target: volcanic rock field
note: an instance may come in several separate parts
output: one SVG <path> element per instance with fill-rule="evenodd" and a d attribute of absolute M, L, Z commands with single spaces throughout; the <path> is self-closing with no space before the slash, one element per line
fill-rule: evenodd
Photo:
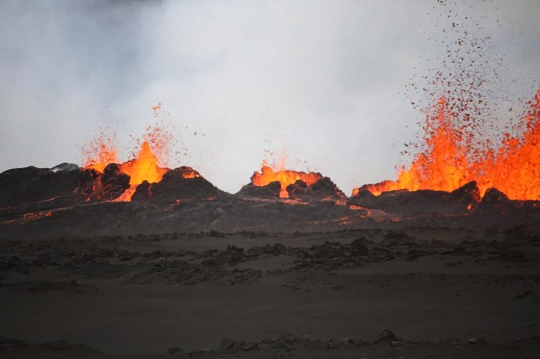
<path fill-rule="evenodd" d="M 536 358 L 540 356 L 540 218 L 539 201 L 514 201 L 495 188 L 481 195 L 475 181 L 450 192 L 426 190 L 412 191 L 390 191 L 375 195 L 362 187 L 349 198 L 328 178 L 321 175 L 310 185 L 300 179 L 287 187 L 284 199 L 280 181 L 258 186 L 251 181 L 235 194 L 224 193 L 191 168 L 182 167 L 166 172 L 160 182 L 139 184 L 129 201 L 116 201 L 129 187 L 129 178 L 113 163 L 100 172 L 65 163 L 51 169 L 30 167 L 5 171 L 0 176 L 0 357 L 7 358 L 182 358 L 186 357 L 295 358 Z"/>

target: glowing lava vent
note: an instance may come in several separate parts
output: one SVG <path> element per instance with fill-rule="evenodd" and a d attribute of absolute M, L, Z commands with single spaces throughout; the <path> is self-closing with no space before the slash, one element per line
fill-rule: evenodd
<path fill-rule="evenodd" d="M 474 147 L 461 139 L 474 137 L 474 133 L 468 132 L 464 129 L 456 128 L 453 118 L 455 114 L 450 111 L 444 98 L 439 99 L 437 114 L 433 116 L 428 116 L 425 127 L 425 150 L 416 155 L 410 167 L 399 172 L 397 181 L 385 181 L 375 184 L 366 185 L 361 187 L 376 195 L 389 191 L 403 189 L 412 191 L 430 189 L 450 192 L 471 181 L 477 182 L 482 197 L 489 188 L 496 188 L 506 194 L 509 198 L 519 200 L 540 200 L 540 128 L 540 89 L 530 103 L 530 108 L 524 117 L 522 123 L 523 131 L 514 135 L 505 133 L 498 149 Z M 355 188 L 352 196 L 357 195 L 361 189 Z"/>
<path fill-rule="evenodd" d="M 397 181 L 387 181 L 361 187 L 375 195 L 388 191 L 404 189 L 411 191 L 424 190 L 436 190 L 450 192 L 472 181 L 476 181 L 481 197 L 491 188 L 495 188 L 515 200 L 540 200 L 540 90 L 522 107 L 524 101 L 513 97 L 507 87 L 507 79 L 502 75 L 508 71 L 504 55 L 492 50 L 496 47 L 488 31 L 468 14 L 460 14 L 445 6 L 447 13 L 442 15 L 459 20 L 443 28 L 439 45 L 445 47 L 447 55 L 439 59 L 435 66 L 429 69 L 433 74 L 411 84 L 411 92 L 420 93 L 419 103 L 412 102 L 413 106 L 418 107 L 426 117 L 417 142 L 408 147 L 413 157 L 411 165 L 402 167 L 397 176 Z M 360 189 L 354 189 L 353 196 L 361 194 Z M 517 101 L 512 107 L 506 107 L 509 103 Z"/>
<path fill-rule="evenodd" d="M 280 182 L 280 187 L 279 198 L 289 198 L 289 195 L 287 191 L 287 187 L 299 180 L 303 181 L 309 186 L 322 179 L 322 174 L 310 172 L 308 173 L 282 169 L 277 171 L 273 170 L 271 167 L 262 165 L 261 172 L 256 171 L 251 178 L 252 184 L 259 187 L 266 186 L 273 182 Z"/>
<path fill-rule="evenodd" d="M 282 169 L 276 170 L 264 163 L 260 172 L 256 171 L 252 175 L 250 183 L 242 187 L 237 194 L 242 197 L 247 197 L 265 199 L 273 199 L 277 198 L 298 200 L 302 202 L 323 201 L 332 201 L 336 203 L 346 197 L 343 193 L 331 179 L 322 175 L 317 172 L 305 172 L 289 170 L 284 169 L 284 161 L 282 161 Z"/>
<path fill-rule="evenodd" d="M 169 170 L 166 159 L 169 153 L 169 145 L 172 141 L 172 136 L 160 127 L 153 127 L 149 126 L 138 151 L 131 160 L 118 164 L 117 170 L 121 173 L 129 176 L 129 187 L 119 196 L 114 199 L 114 201 L 130 201 L 138 186 L 144 182 L 153 183 L 158 183 Z M 85 170 L 91 170 L 95 171 L 95 183 L 92 189 L 94 192 L 99 191 L 103 192 L 102 179 L 107 172 L 106 167 L 112 163 L 118 163 L 117 156 L 117 150 L 111 138 L 107 137 L 106 132 L 102 131 L 98 137 L 86 147 L 83 151 L 87 158 L 84 167 Z M 184 170 L 182 174 L 184 178 L 192 178 L 201 176 L 195 171 Z M 110 196 L 90 195 L 87 199 L 95 199 L 110 198 Z"/>

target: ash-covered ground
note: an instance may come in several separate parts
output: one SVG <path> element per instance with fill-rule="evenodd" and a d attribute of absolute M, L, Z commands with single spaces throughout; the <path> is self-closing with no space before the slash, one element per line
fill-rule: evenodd
<path fill-rule="evenodd" d="M 363 191 L 348 199 L 327 177 L 315 184 L 296 183 L 287 188 L 290 199 L 279 199 L 280 188 L 273 184 L 263 187 L 245 186 L 236 196 L 221 191 L 203 178 L 183 178 L 184 168 L 169 172 L 159 184 L 140 184 L 131 202 L 112 202 L 129 184 L 112 165 L 104 178 L 73 167 L 69 171 L 28 168 L 0 173 L 0 358 L 181 358 L 186 357 L 301 358 L 540 358 L 540 218 L 536 201 L 512 201 L 494 188 L 481 197 L 474 181 L 453 192 L 427 191 L 394 191 L 375 196 Z"/>

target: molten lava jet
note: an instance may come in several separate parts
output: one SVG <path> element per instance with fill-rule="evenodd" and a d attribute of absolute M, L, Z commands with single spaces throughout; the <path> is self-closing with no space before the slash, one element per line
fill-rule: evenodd
<path fill-rule="evenodd" d="M 415 106 L 419 106 L 426 119 L 419 137 L 414 146 L 413 160 L 410 166 L 401 168 L 397 176 L 397 181 L 386 181 L 353 189 L 353 196 L 360 196 L 363 189 L 377 196 L 384 192 L 395 190 L 434 190 L 450 192 L 475 180 L 482 198 L 490 188 L 495 188 L 515 200 L 540 200 L 540 90 L 536 93 L 531 101 L 527 102 L 522 115 L 507 117 L 515 112 L 516 103 L 511 109 L 504 106 L 514 98 L 508 98 L 504 53 L 497 53 L 490 35 L 490 30 L 483 27 L 467 13 L 461 14 L 444 5 L 445 11 L 441 16 L 455 20 L 447 25 L 435 40 L 438 46 L 444 46 L 445 56 L 437 58 L 430 76 L 422 76 L 421 84 L 410 83 L 411 92 L 420 92 L 419 102 L 410 102 Z"/>
<path fill-rule="evenodd" d="M 117 156 L 117 150 L 113 143 L 112 139 L 107 137 L 104 131 L 102 131 L 95 140 L 91 142 L 83 149 L 83 153 L 87 158 L 83 166 L 84 169 L 93 169 L 102 174 L 107 165 L 111 163 L 118 163 Z"/>
<path fill-rule="evenodd" d="M 289 195 L 287 191 L 287 186 L 293 184 L 297 181 L 300 180 L 304 182 L 309 186 L 322 179 L 322 175 L 318 173 L 314 173 L 310 172 L 308 173 L 282 169 L 275 172 L 271 167 L 263 165 L 260 172 L 256 171 L 251 178 L 252 184 L 256 186 L 265 186 L 273 182 L 279 182 L 281 186 L 279 197 L 282 198 L 289 198 Z"/>
<path fill-rule="evenodd" d="M 449 109 L 445 98 L 439 99 L 437 115 L 427 117 L 425 128 L 425 150 L 416 155 L 410 167 L 399 172 L 397 181 L 386 181 L 376 184 L 365 185 L 361 187 L 375 195 L 388 191 L 403 189 L 413 191 L 425 189 L 438 190 L 450 192 L 471 181 L 476 181 L 482 196 L 490 188 L 496 188 L 506 194 L 509 198 L 519 200 L 540 200 L 540 89 L 530 103 L 530 108 L 523 120 L 525 129 L 523 133 L 512 136 L 506 133 L 498 149 L 494 151 L 487 146 L 483 148 L 473 147 L 468 141 L 463 141 L 463 137 L 474 137 L 473 133 L 457 128 L 452 118 L 456 115 Z M 353 197 L 361 191 L 356 187 L 353 191 Z"/>
<path fill-rule="evenodd" d="M 144 141 L 141 146 L 141 148 L 136 158 L 119 165 L 120 171 L 130 176 L 130 187 L 114 201 L 130 201 L 138 186 L 144 181 L 151 183 L 155 183 L 161 181 L 162 177 L 169 170 L 166 168 L 162 168 L 158 166 L 158 159 L 157 155 L 153 153 L 148 142 Z"/>
<path fill-rule="evenodd" d="M 171 144 L 173 139 L 171 134 L 160 126 L 148 126 L 147 133 L 143 136 L 139 151 L 128 161 L 121 163 L 117 160 L 117 150 L 111 138 L 107 137 L 107 131 L 101 131 L 97 138 L 83 149 L 83 153 L 86 155 L 87 159 L 84 166 L 84 170 L 91 170 L 95 171 L 94 178 L 94 192 L 96 193 L 103 190 L 102 179 L 103 175 L 117 171 L 123 175 L 129 176 L 129 187 L 119 196 L 113 200 L 119 202 L 130 201 L 138 186 L 144 182 L 153 183 L 158 183 L 169 170 L 166 164 Z M 182 171 L 183 178 L 190 178 L 201 177 L 196 171 L 190 169 Z M 120 163 L 116 167 L 107 173 L 107 167 L 112 163 Z M 160 108 L 160 104 L 157 106 L 153 107 L 155 118 Z M 89 199 L 97 197 L 93 195 L 88 197 Z M 97 199 L 101 198 L 98 194 Z"/>
<path fill-rule="evenodd" d="M 122 173 L 129 176 L 129 188 L 113 201 L 130 201 L 138 185 L 145 181 L 152 183 L 161 182 L 162 176 L 170 169 L 159 166 L 160 159 L 157 154 L 153 151 L 148 141 L 142 141 L 141 147 L 136 157 L 126 162 L 122 163 L 117 166 L 117 170 Z M 96 147 L 100 151 L 95 154 L 94 158 L 90 158 L 86 161 L 85 170 L 93 170 L 99 175 L 96 179 L 96 190 L 101 182 L 101 176 L 106 172 L 105 170 L 109 164 L 116 163 L 116 149 L 110 145 L 106 145 L 103 143 Z"/>

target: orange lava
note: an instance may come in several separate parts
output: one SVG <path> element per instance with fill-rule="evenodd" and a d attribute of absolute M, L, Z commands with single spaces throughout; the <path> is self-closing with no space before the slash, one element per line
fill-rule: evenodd
<path fill-rule="evenodd" d="M 191 169 L 188 173 L 186 169 L 182 174 L 182 177 L 186 179 L 191 179 L 201 177 L 201 175 L 197 172 L 196 171 Z"/>
<path fill-rule="evenodd" d="M 113 143 L 112 139 L 106 135 L 105 131 L 102 131 L 95 140 L 83 148 L 83 153 L 87 159 L 83 167 L 86 169 L 93 169 L 99 172 L 103 172 L 104 168 L 111 163 L 118 163 L 117 156 L 117 150 Z"/>
<path fill-rule="evenodd" d="M 170 151 L 170 146 L 173 141 L 172 135 L 161 125 L 148 126 L 144 135 L 140 144 L 140 148 L 137 153 L 132 154 L 133 158 L 120 164 L 117 157 L 117 150 L 113 140 L 109 136 L 109 131 L 102 130 L 95 140 L 88 145 L 83 149 L 83 153 L 87 158 L 84 165 L 84 169 L 94 169 L 101 174 L 109 163 L 119 163 L 119 167 L 120 171 L 130 176 L 130 187 L 122 195 L 115 199 L 115 201 L 130 201 L 138 185 L 145 181 L 152 183 L 156 183 L 160 181 L 165 173 L 169 170 L 166 165 Z M 154 113 L 154 117 L 158 117 L 161 106 L 161 102 L 152 108 Z M 196 177 L 196 175 L 190 174 L 185 174 L 191 178 Z"/>
<path fill-rule="evenodd" d="M 429 189 L 447 191 L 452 191 L 474 179 L 471 175 L 467 158 L 469 151 L 467 143 L 462 141 L 462 132 L 453 127 L 453 115 L 448 108 L 446 99 L 441 98 L 438 102 L 435 116 L 428 115 L 424 129 L 426 137 L 426 151 L 417 155 L 409 169 L 400 171 L 397 184 L 399 187 L 410 190 Z M 386 186 L 393 187 L 393 183 L 387 183 Z"/>
<path fill-rule="evenodd" d="M 120 196 L 113 200 L 113 202 L 130 202 L 132 198 L 132 197 L 136 191 L 137 187 L 137 185 L 131 185 L 130 183 L 130 187 L 123 192 Z"/>
<path fill-rule="evenodd" d="M 322 178 L 321 174 L 309 172 L 308 173 L 282 169 L 282 170 L 275 171 L 271 167 L 263 165 L 260 172 L 256 171 L 251 178 L 251 182 L 256 186 L 265 186 L 272 182 L 277 181 L 281 184 L 280 198 L 289 198 L 289 195 L 286 189 L 288 185 L 293 184 L 298 180 L 304 181 L 308 186 L 316 182 Z"/>
<path fill-rule="evenodd" d="M 161 181 L 162 177 L 169 170 L 166 168 L 162 168 L 158 166 L 158 157 L 152 150 L 148 142 L 144 141 L 141 146 L 141 148 L 136 158 L 119 165 L 120 171 L 130 176 L 130 187 L 114 201 L 120 202 L 131 201 L 131 199 L 136 190 L 137 186 L 144 181 L 151 183 L 155 183 Z"/>
<path fill-rule="evenodd" d="M 145 180 L 151 183 L 155 183 L 161 181 L 162 177 L 169 169 L 158 167 L 158 157 L 152 150 L 148 142 L 144 141 L 141 146 L 141 148 L 136 158 L 119 165 L 121 172 L 122 172 L 130 176 L 130 185 L 132 186 L 141 184 Z"/>
<path fill-rule="evenodd" d="M 476 172 L 484 171 L 486 175 L 482 177 L 479 181 L 480 188 L 494 187 L 505 193 L 509 198 L 523 200 L 531 199 L 536 200 L 540 199 L 540 89 L 530 103 L 530 109 L 524 118 L 525 126 L 524 133 L 518 138 L 506 134 L 499 149 L 496 153 L 486 153 L 486 161 L 476 168 Z"/>
<path fill-rule="evenodd" d="M 496 188 L 505 193 L 509 198 L 519 200 L 540 200 L 540 89 L 530 103 L 530 108 L 524 119 L 524 132 L 514 136 L 506 133 L 498 149 L 494 151 L 486 145 L 483 149 L 473 146 L 469 140 L 474 135 L 463 128 L 457 128 L 452 120 L 455 115 L 448 109 L 446 99 L 440 98 L 435 116 L 427 116 L 425 128 L 425 150 L 416 155 L 410 167 L 399 172 L 397 181 L 387 181 L 363 187 L 376 195 L 387 191 L 405 189 L 413 191 L 423 189 L 451 191 L 473 180 L 477 181 L 482 197 L 488 188 Z M 354 188 L 353 195 L 358 193 L 360 189 Z"/>

